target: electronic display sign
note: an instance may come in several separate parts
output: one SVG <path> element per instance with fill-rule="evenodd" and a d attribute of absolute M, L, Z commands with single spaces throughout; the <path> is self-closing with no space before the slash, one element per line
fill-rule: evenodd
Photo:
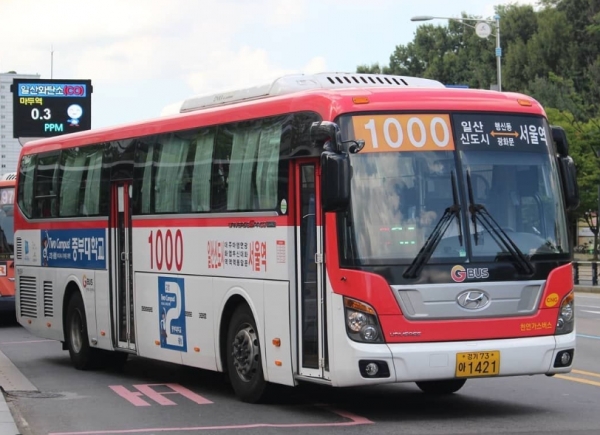
<path fill-rule="evenodd" d="M 13 133 L 14 138 L 25 137 L 49 137 L 82 131 L 91 129 L 91 99 L 92 89 L 91 80 L 61 80 L 39 79 L 14 79 L 11 89 L 13 96 Z"/>

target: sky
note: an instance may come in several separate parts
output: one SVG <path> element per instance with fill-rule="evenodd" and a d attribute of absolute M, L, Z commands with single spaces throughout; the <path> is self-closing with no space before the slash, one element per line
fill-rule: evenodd
<path fill-rule="evenodd" d="M 92 129 L 158 117 L 165 108 L 188 97 L 263 84 L 285 74 L 329 72 L 355 72 L 358 65 L 378 63 L 386 66 L 396 46 L 410 43 L 419 24 L 409 19 L 418 15 L 434 15 L 442 17 L 460 17 L 462 12 L 491 19 L 494 14 L 494 5 L 511 3 L 536 4 L 536 0 L 203 0 L 0 0 L 0 72 L 14 71 L 25 74 L 37 74 L 46 79 L 88 79 L 92 81 Z M 428 22 L 446 26 L 448 20 L 436 20 Z M 490 51 L 495 46 L 490 36 Z"/>

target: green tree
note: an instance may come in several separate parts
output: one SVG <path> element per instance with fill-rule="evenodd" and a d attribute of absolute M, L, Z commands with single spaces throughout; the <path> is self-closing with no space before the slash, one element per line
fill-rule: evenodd
<path fill-rule="evenodd" d="M 598 158 L 594 152 L 595 148 L 600 149 L 600 138 L 598 127 L 600 120 L 596 119 L 588 121 L 584 123 L 575 121 L 575 116 L 571 113 L 548 107 L 546 111 L 550 123 L 564 128 L 568 138 L 570 147 L 569 152 L 575 163 L 581 202 L 578 209 L 569 213 L 569 220 L 574 227 L 579 220 L 585 220 L 595 237 L 594 244 L 594 259 L 597 259 L 598 245 L 598 221 L 591 218 L 597 214 L 599 206 L 598 201 L 598 187 L 600 183 L 600 168 Z"/>
<path fill-rule="evenodd" d="M 551 123 L 564 127 L 571 144 L 571 153 L 576 165 L 582 205 L 569 216 L 574 221 L 585 218 L 587 212 L 598 209 L 598 186 L 600 182 L 600 162 L 592 150 L 600 145 L 600 0 L 539 0 L 538 6 L 510 4 L 498 6 L 495 11 L 500 15 L 503 83 L 503 90 L 530 94 L 545 106 Z M 360 72 L 395 74 L 431 78 L 449 84 L 466 84 L 474 88 L 488 89 L 496 80 L 495 40 L 478 38 L 471 27 L 453 19 L 440 25 L 426 24 L 418 27 L 411 42 L 396 47 L 390 57 L 389 65 L 361 65 L 356 70 Z M 463 12 L 463 18 L 475 18 Z"/>

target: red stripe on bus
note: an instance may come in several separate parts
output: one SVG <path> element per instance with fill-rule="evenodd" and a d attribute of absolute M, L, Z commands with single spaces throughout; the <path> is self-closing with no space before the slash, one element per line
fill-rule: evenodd
<path fill-rule="evenodd" d="M 274 223 L 276 227 L 283 227 L 293 226 L 293 216 L 284 216 L 258 217 L 231 217 L 197 218 L 199 217 L 187 218 L 176 217 L 171 218 L 167 217 L 159 218 L 149 218 L 137 219 L 134 217 L 132 221 L 134 228 L 172 227 L 178 228 L 187 227 L 228 227 L 244 229 L 261 228 L 270 229 L 265 225 Z"/>
<path fill-rule="evenodd" d="M 182 228 L 229 227 L 236 228 L 231 225 L 239 225 L 239 229 L 263 228 L 266 223 L 270 222 L 274 223 L 276 227 L 288 227 L 294 225 L 293 216 L 284 216 L 258 217 L 253 218 L 243 217 L 230 217 L 208 218 L 191 217 L 187 218 L 177 217 L 146 218 L 132 217 L 132 224 L 134 228 L 171 227 Z M 33 221 L 19 225 L 20 229 L 25 229 L 29 230 L 38 229 L 89 229 L 108 228 L 108 219 L 92 220 L 73 221 L 55 220 Z M 253 224 L 253 227 L 241 226 L 246 224 Z"/>

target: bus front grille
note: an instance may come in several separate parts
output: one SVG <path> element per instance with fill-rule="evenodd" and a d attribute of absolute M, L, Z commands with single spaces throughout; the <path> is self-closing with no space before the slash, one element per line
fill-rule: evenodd
<path fill-rule="evenodd" d="M 19 276 L 19 308 L 21 317 L 26 317 L 37 318 L 37 290 L 36 292 L 37 285 L 35 277 L 25 276 Z"/>

